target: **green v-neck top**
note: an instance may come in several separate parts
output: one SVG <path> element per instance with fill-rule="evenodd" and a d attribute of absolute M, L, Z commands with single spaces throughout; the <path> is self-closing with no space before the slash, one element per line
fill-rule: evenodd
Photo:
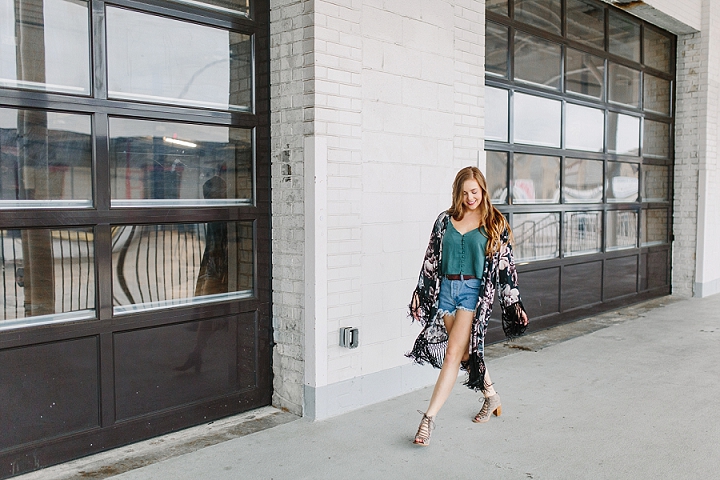
<path fill-rule="evenodd" d="M 485 251 L 488 239 L 486 235 L 484 227 L 472 230 L 463 235 L 458 232 L 450 220 L 443 239 L 441 270 L 442 275 L 455 275 L 459 274 L 470 275 L 480 278 L 483 273 L 485 261 Z"/>

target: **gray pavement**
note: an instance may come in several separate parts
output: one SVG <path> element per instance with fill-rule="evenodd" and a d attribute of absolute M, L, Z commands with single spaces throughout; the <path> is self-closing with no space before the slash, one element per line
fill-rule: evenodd
<path fill-rule="evenodd" d="M 470 421 L 480 407 L 477 394 L 458 384 L 439 415 L 429 448 L 410 444 L 421 416 L 415 410 L 427 408 L 431 387 L 324 421 L 296 420 L 200 449 L 113 476 L 116 480 L 174 479 L 350 479 L 403 478 L 574 479 L 720 479 L 720 347 L 720 294 L 703 299 L 678 300 L 668 297 L 524 337 L 513 345 L 498 344 L 488 347 L 488 366 L 503 403 L 503 413 L 482 425 Z M 49 468 L 39 478 L 53 478 Z"/>

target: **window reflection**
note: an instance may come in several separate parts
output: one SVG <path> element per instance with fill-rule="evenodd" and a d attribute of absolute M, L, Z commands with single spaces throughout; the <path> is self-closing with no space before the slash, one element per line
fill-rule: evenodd
<path fill-rule="evenodd" d="M 606 248 L 608 251 L 629 248 L 635 248 L 637 245 L 637 212 L 633 211 L 609 211 L 607 215 L 606 232 Z"/>
<path fill-rule="evenodd" d="M 107 31 L 108 81 L 109 95 L 114 98 L 212 108 L 226 110 L 249 110 L 252 104 L 251 36 L 113 7 L 107 7 L 106 16 Z"/>
<path fill-rule="evenodd" d="M 0 0 L 0 76 L 0 86 L 25 88 L 86 95 L 90 93 L 89 11 L 87 1 L 77 0 Z"/>
<path fill-rule="evenodd" d="M 665 35 L 658 32 L 646 26 L 643 33 L 644 41 L 644 63 L 648 66 L 664 72 L 670 73 L 671 67 L 672 51 L 675 49 L 671 39 Z"/>
<path fill-rule="evenodd" d="M 670 115 L 671 91 L 671 84 L 669 80 L 662 79 L 645 73 L 644 78 L 644 109 L 666 115 Z"/>
<path fill-rule="evenodd" d="M 636 202 L 638 198 L 639 188 L 639 165 L 634 163 L 614 162 L 608 162 L 608 168 L 607 177 L 608 181 L 607 190 L 607 201 L 612 203 L 625 202 Z"/>
<path fill-rule="evenodd" d="M 92 206 L 92 171 L 91 119 L 88 115 L 67 114 L 35 110 L 20 110 L 0 108 L 0 207 Z"/>
<path fill-rule="evenodd" d="M 486 0 L 485 6 L 487 11 L 489 11 L 504 15 L 508 15 L 508 0 Z"/>
<path fill-rule="evenodd" d="M 547 99 L 515 92 L 514 97 L 514 142 L 553 147 L 560 147 L 561 115 L 561 101 Z"/>
<path fill-rule="evenodd" d="M 251 203 L 253 189 L 252 178 L 252 132 L 247 129 L 116 118 L 109 118 L 110 144 L 111 190 L 114 206 L 123 206 L 139 204 L 165 204 L 169 205 Z M 224 194 L 209 196 L 204 193 L 205 185 L 215 177 L 221 178 L 224 186 Z"/>
<path fill-rule="evenodd" d="M 564 201 L 567 203 L 597 203 L 602 202 L 603 192 L 603 161 L 566 158 L 564 164 L 564 182 L 563 187 Z"/>
<path fill-rule="evenodd" d="M 593 3 L 583 0 L 566 0 L 567 20 L 567 38 L 585 43 L 600 49 L 604 49 L 604 8 Z"/>
<path fill-rule="evenodd" d="M 2 289 L 3 307 L 0 319 L 0 329 L 25 323 L 17 320 L 43 316 L 31 322 L 38 322 L 94 316 L 95 300 L 94 243 L 92 229 L 88 228 L 72 229 L 46 229 L 0 230 L 0 249 L 2 253 Z"/>
<path fill-rule="evenodd" d="M 641 242 L 642 246 L 648 246 L 667 243 L 668 239 L 668 213 L 667 209 L 647 209 L 642 211 L 641 232 Z"/>
<path fill-rule="evenodd" d="M 568 48 L 567 53 L 566 78 L 566 91 L 574 93 L 589 96 L 598 99 L 602 99 L 603 94 L 604 76 L 604 61 L 602 58 L 576 50 Z"/>
<path fill-rule="evenodd" d="M 487 119 L 485 123 L 485 138 L 489 140 L 495 140 L 504 142 L 508 142 L 508 96 L 509 94 L 507 90 L 485 86 L 485 113 Z"/>
<path fill-rule="evenodd" d="M 525 154 L 515 154 L 513 162 L 513 204 L 559 203 L 560 191 L 560 157 L 554 157 Z"/>
<path fill-rule="evenodd" d="M 668 188 L 669 184 L 669 168 L 665 166 L 644 164 L 642 167 L 643 176 L 642 187 L 642 196 L 643 202 L 658 202 L 667 201 L 669 198 Z"/>
<path fill-rule="evenodd" d="M 199 224 L 114 226 L 112 230 L 113 251 L 112 255 L 115 313 L 123 313 L 143 309 L 160 308 L 214 300 L 221 300 L 251 295 L 253 287 L 253 222 L 223 222 L 219 221 Z M 220 180 L 215 179 L 207 188 L 209 195 L 220 195 L 223 190 Z"/>
<path fill-rule="evenodd" d="M 507 186 L 508 158 L 508 154 L 504 152 L 490 151 L 486 151 L 486 176 L 488 191 L 492 202 L 496 204 L 502 204 L 507 203 L 507 197 L 508 191 Z"/>
<path fill-rule="evenodd" d="M 608 95 L 609 101 L 635 107 L 640 107 L 640 72 L 621 65 L 609 62 Z"/>
<path fill-rule="evenodd" d="M 574 255 L 596 253 L 601 251 L 602 231 L 602 225 L 601 212 L 566 212 L 564 215 L 564 255 L 569 256 Z"/>
<path fill-rule="evenodd" d="M 640 25 L 625 16 L 610 10 L 609 13 L 609 52 L 636 61 L 640 62 Z"/>
<path fill-rule="evenodd" d="M 570 149 L 598 152 L 603 152 L 604 130 L 604 114 L 603 110 L 567 103 L 566 106 L 566 117 L 565 121 L 566 129 L 565 148 Z"/>
<path fill-rule="evenodd" d="M 171 0 L 178 3 L 183 3 L 195 6 L 199 6 L 225 13 L 233 13 L 248 16 L 250 12 L 250 0 L 203 0 L 199 1 L 195 0 Z"/>
<path fill-rule="evenodd" d="M 609 153 L 639 156 L 640 118 L 608 111 L 608 129 L 607 148 Z"/>
<path fill-rule="evenodd" d="M 561 71 L 561 45 L 518 31 L 515 36 L 514 57 L 514 74 L 516 79 L 555 89 L 560 89 Z"/>
<path fill-rule="evenodd" d="M 515 0 L 514 7 L 514 16 L 515 20 L 536 26 L 546 31 L 558 34 L 558 36 L 561 32 L 562 15 L 561 17 L 561 0 Z"/>
<path fill-rule="evenodd" d="M 507 76 L 508 52 L 508 28 L 504 26 L 491 22 L 486 22 L 485 51 L 485 69 L 486 73 L 495 74 L 505 77 Z"/>
<path fill-rule="evenodd" d="M 670 151 L 670 124 L 644 119 L 643 154 L 649 156 L 668 158 Z"/>
<path fill-rule="evenodd" d="M 559 231 L 560 225 L 558 213 L 534 213 L 530 214 L 513 214 L 512 228 L 515 241 L 514 248 L 515 257 L 517 261 L 528 261 L 555 258 L 559 256 Z"/>

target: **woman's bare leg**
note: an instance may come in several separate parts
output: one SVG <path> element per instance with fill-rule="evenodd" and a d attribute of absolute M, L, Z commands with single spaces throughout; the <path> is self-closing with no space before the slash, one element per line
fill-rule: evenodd
<path fill-rule="evenodd" d="M 486 388 L 487 389 L 483 392 L 485 397 L 490 397 L 496 394 L 496 392 L 493 385 L 486 367 L 486 370 L 484 378 Z"/>
<path fill-rule="evenodd" d="M 449 396 L 457 379 L 460 363 L 463 358 L 467 353 L 469 344 L 472 321 L 474 313 L 466 310 L 458 310 L 454 319 L 450 321 L 451 327 L 447 328 L 449 335 L 448 344 L 445 357 L 442 368 L 435 386 L 426 415 L 432 417 L 436 415 Z"/>

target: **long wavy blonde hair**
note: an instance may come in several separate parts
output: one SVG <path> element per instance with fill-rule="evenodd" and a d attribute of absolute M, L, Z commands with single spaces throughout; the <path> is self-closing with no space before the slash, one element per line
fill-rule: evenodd
<path fill-rule="evenodd" d="M 503 231 L 507 229 L 512 242 L 512 233 L 509 225 L 504 215 L 492 205 L 487 190 L 487 185 L 485 177 L 479 169 L 471 165 L 460 170 L 457 174 L 453 183 L 452 197 L 453 201 L 452 205 L 447 212 L 454 219 L 460 221 L 464 217 L 465 211 L 465 205 L 463 201 L 463 188 L 464 184 L 467 180 L 474 179 L 478 184 L 482 193 L 482 198 L 479 207 L 480 215 L 481 219 L 478 227 L 484 226 L 488 237 L 486 252 L 489 255 L 499 251 L 501 247 L 500 237 Z"/>

